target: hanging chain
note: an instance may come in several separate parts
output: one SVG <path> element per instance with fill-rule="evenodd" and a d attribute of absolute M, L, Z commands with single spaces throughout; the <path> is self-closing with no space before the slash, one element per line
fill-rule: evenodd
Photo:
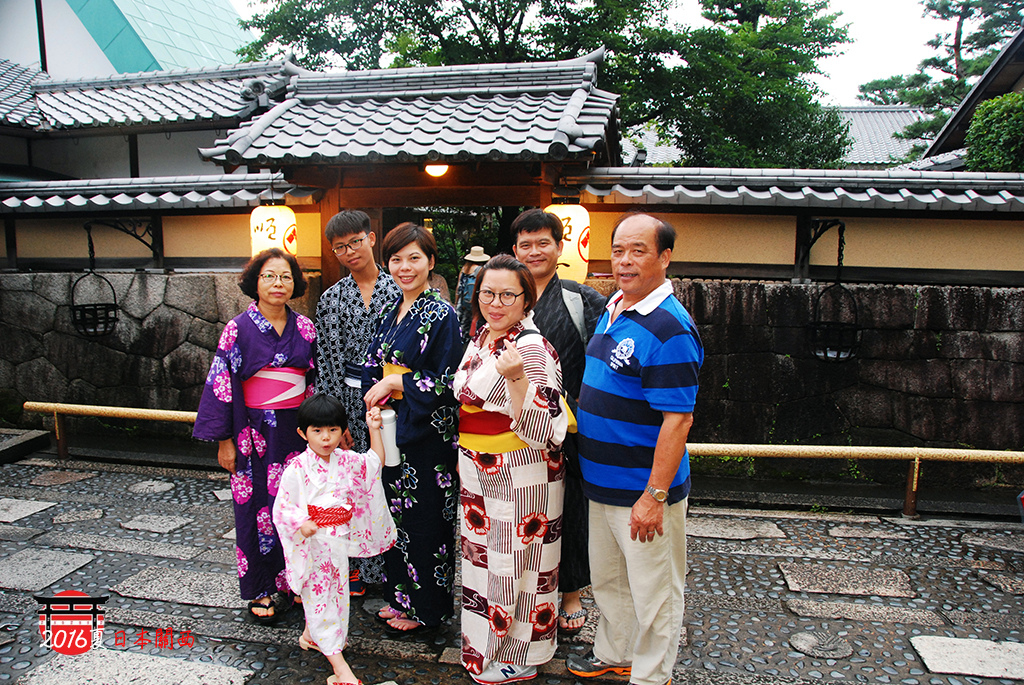
<path fill-rule="evenodd" d="M 95 271 L 95 254 L 94 245 L 91 233 L 91 225 L 87 222 L 85 225 L 85 229 L 87 233 L 89 261 L 89 271 Z"/>
<path fill-rule="evenodd" d="M 841 280 L 841 272 L 843 265 L 845 245 L 845 226 L 843 222 L 838 222 L 838 252 L 836 278 L 836 283 L 839 284 Z"/>

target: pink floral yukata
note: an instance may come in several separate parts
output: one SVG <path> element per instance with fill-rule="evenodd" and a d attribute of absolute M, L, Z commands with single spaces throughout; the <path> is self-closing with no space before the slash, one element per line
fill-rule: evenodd
<path fill-rule="evenodd" d="M 313 639 L 324 655 L 342 653 L 347 639 L 349 617 L 349 557 L 368 557 L 378 555 L 394 545 L 396 530 L 387 506 L 381 481 L 382 460 L 372 450 L 364 454 L 338 449 L 333 452 L 329 465 L 309 448 L 289 463 L 282 477 L 273 512 L 285 555 L 287 580 L 292 590 L 302 598 L 307 625 Z M 305 539 L 298 530 L 306 520 L 318 520 L 313 507 L 334 511 L 343 510 L 352 516 L 345 522 L 320 528 L 311 536 Z"/>
<path fill-rule="evenodd" d="M 246 406 L 242 384 L 265 367 L 305 369 L 306 397 L 313 393 L 315 346 L 315 326 L 308 318 L 289 310 L 287 323 L 280 336 L 254 303 L 225 325 L 203 390 L 193 434 L 198 439 L 212 441 L 232 439 L 237 449 L 236 470 L 231 479 L 235 518 L 237 568 L 242 600 L 252 600 L 288 590 L 284 572 L 284 559 L 271 514 L 287 459 L 305 450 L 305 443 L 297 433 L 297 409 L 255 409 Z"/>

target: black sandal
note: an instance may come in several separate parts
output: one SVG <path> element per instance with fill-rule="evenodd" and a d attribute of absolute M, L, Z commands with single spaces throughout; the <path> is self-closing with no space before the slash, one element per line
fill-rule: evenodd
<path fill-rule="evenodd" d="M 261 625 L 268 626 L 272 625 L 278 620 L 276 603 L 271 597 L 271 601 L 268 605 L 256 600 L 248 601 L 248 610 L 250 615 L 253 620 Z M 259 615 L 254 611 L 258 608 L 271 612 L 266 615 Z"/>

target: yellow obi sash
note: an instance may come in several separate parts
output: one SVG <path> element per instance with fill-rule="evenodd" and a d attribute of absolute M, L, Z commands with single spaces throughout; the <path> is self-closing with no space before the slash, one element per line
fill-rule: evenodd
<path fill-rule="evenodd" d="M 460 406 L 459 425 L 459 445 L 471 451 L 493 454 L 510 452 L 531 447 L 510 429 L 512 418 L 502 413 L 486 411 L 480 407 L 464 404 Z"/>
<path fill-rule="evenodd" d="M 383 367 L 383 376 L 396 373 L 400 375 L 404 375 L 412 370 L 407 367 L 389 363 L 385 363 Z M 390 394 L 393 399 L 400 400 L 403 398 L 403 390 L 396 390 Z"/>
<path fill-rule="evenodd" d="M 245 406 L 254 409 L 288 409 L 297 408 L 303 400 L 306 388 L 305 377 L 306 369 L 291 367 L 268 367 L 263 368 L 242 383 Z"/>

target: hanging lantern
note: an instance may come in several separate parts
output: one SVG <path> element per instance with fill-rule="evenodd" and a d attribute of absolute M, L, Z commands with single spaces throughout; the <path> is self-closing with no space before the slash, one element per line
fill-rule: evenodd
<path fill-rule="evenodd" d="M 587 279 L 589 256 L 590 222 L 589 212 L 579 204 L 555 204 L 547 206 L 543 211 L 555 214 L 563 223 L 563 250 L 558 268 L 559 278 L 568 279 L 582 283 Z"/>
<path fill-rule="evenodd" d="M 251 253 L 254 257 L 264 250 L 272 248 L 279 248 L 292 255 L 297 255 L 297 230 L 295 214 L 291 208 L 281 205 L 258 206 L 251 212 L 250 221 Z"/>

